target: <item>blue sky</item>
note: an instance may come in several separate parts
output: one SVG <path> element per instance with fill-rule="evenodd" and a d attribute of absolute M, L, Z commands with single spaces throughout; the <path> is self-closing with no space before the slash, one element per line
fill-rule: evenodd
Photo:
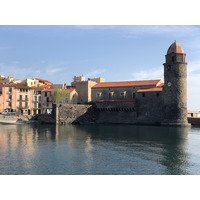
<path fill-rule="evenodd" d="M 188 109 L 193 110 L 200 110 L 200 105 L 199 101 L 200 97 L 199 91 L 200 85 L 200 26 L 135 26 L 63 26 L 4 26 L 0 25 L 0 75 L 12 76 L 20 79 L 31 78 L 39 78 L 46 79 L 54 83 L 71 83 L 74 75 L 83 75 L 87 77 L 103 77 L 108 81 L 144 80 L 153 79 L 163 79 L 163 65 L 168 47 L 176 40 L 183 48 L 186 54 L 186 60 L 188 63 Z"/>

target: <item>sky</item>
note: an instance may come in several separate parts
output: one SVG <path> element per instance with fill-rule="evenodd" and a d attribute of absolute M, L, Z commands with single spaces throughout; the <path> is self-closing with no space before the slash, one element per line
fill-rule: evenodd
<path fill-rule="evenodd" d="M 89 25 L 77 25 L 33 26 L 21 25 L 17 26 L 13 25 L 8 26 L 0 25 L 0 75 L 11 76 L 23 80 L 27 78 L 39 78 L 48 80 L 54 83 L 66 83 L 69 85 L 73 80 L 73 76 L 78 76 L 83 75 L 87 78 L 102 77 L 108 82 L 115 81 L 149 80 L 156 79 L 160 79 L 164 82 L 163 65 L 165 61 L 165 56 L 170 45 L 176 40 L 183 48 L 186 55 L 186 61 L 188 64 L 188 110 L 196 111 L 200 109 L 200 91 L 199 93 L 200 83 L 200 26 L 194 26 L 190 25 L 186 26 L 148 25 L 124 25 L 108 26 L 99 25 L 95 26 Z"/>

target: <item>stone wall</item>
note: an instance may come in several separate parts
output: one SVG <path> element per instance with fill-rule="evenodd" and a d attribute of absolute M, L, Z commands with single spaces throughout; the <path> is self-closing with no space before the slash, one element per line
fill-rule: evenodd
<path fill-rule="evenodd" d="M 135 111 L 100 111 L 97 120 L 96 118 L 96 123 L 103 124 L 135 124 L 137 123 L 136 119 L 136 115 L 137 115 Z"/>
<path fill-rule="evenodd" d="M 200 126 L 200 118 L 190 117 L 186 118 L 188 119 L 188 123 L 190 123 L 192 125 L 196 125 Z"/>
<path fill-rule="evenodd" d="M 118 99 L 135 99 L 135 95 L 138 89 L 151 88 L 153 87 L 151 86 L 138 86 L 134 87 L 128 86 L 127 87 L 123 87 L 99 88 L 92 88 L 92 101 L 94 102 L 100 100 Z M 109 94 L 109 93 L 111 93 L 110 97 Z M 124 93 L 124 95 L 121 94 Z"/>
<path fill-rule="evenodd" d="M 98 102 L 99 101 L 95 102 L 95 103 L 98 109 L 103 110 L 134 110 L 135 108 L 135 102 L 132 98 L 132 100 L 126 101 L 127 100 L 123 101 L 100 101 Z"/>
<path fill-rule="evenodd" d="M 137 120 L 136 118 L 137 123 L 142 124 L 159 124 L 162 122 L 163 118 L 163 105 L 162 92 L 147 92 L 145 93 L 137 93 L 136 96 L 136 104 Z"/>
<path fill-rule="evenodd" d="M 96 123 L 96 119 L 98 118 L 98 111 L 95 106 L 89 105 L 71 105 L 67 104 L 58 107 L 58 123 L 61 124 L 69 124 L 73 123 L 74 124 L 85 124 Z"/>
<path fill-rule="evenodd" d="M 50 114 L 41 114 L 36 116 L 35 115 L 36 120 L 40 123 L 55 124 L 56 124 L 56 117 L 54 115 Z"/>

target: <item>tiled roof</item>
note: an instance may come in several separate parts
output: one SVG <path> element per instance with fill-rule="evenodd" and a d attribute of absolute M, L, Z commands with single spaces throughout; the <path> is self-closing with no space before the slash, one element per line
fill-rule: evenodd
<path fill-rule="evenodd" d="M 175 41 L 176 42 L 172 43 L 167 52 L 167 54 L 174 53 L 180 53 L 184 54 L 184 52 L 182 46 Z"/>
<path fill-rule="evenodd" d="M 69 93 L 70 93 L 74 91 L 76 89 L 64 89 Z"/>
<path fill-rule="evenodd" d="M 42 79 L 35 79 L 40 81 L 38 82 L 41 82 L 45 84 L 48 84 L 52 85 L 52 83 L 50 81 Z"/>
<path fill-rule="evenodd" d="M 137 90 L 137 92 L 161 92 L 162 91 L 162 87 L 159 87 L 155 88 L 141 89 Z"/>
<path fill-rule="evenodd" d="M 164 83 L 161 83 L 157 86 L 159 87 L 163 87 L 164 85 Z"/>
<path fill-rule="evenodd" d="M 46 88 L 42 91 L 46 92 L 50 92 L 56 89 Z"/>
<path fill-rule="evenodd" d="M 31 88 L 35 90 L 40 90 L 51 87 L 47 85 L 43 85 L 36 87 L 32 86 Z"/>
<path fill-rule="evenodd" d="M 44 92 L 50 92 L 56 90 L 51 88 L 50 88 L 46 88 L 45 87 Z M 70 93 L 74 91 L 74 89 L 63 89 L 68 93 Z"/>
<path fill-rule="evenodd" d="M 31 87 L 20 84 L 16 84 L 12 83 L 10 84 L 3 84 L 3 87 L 14 87 L 18 89 L 31 89 Z"/>
<path fill-rule="evenodd" d="M 132 102 L 136 100 L 134 99 L 110 99 L 106 100 L 98 100 L 95 102 Z"/>
<path fill-rule="evenodd" d="M 146 80 L 142 81 L 133 81 L 117 82 L 108 82 L 98 83 L 91 88 L 106 88 L 110 87 L 108 88 L 113 87 L 129 87 L 144 86 L 155 86 L 155 87 L 161 83 L 161 80 Z"/>

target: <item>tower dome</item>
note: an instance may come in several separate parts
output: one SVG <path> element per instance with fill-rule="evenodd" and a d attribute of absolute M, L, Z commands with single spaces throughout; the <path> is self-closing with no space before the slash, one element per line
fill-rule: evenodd
<path fill-rule="evenodd" d="M 179 53 L 184 54 L 184 52 L 182 46 L 175 41 L 176 42 L 172 43 L 167 52 L 167 54 L 174 53 Z"/>

